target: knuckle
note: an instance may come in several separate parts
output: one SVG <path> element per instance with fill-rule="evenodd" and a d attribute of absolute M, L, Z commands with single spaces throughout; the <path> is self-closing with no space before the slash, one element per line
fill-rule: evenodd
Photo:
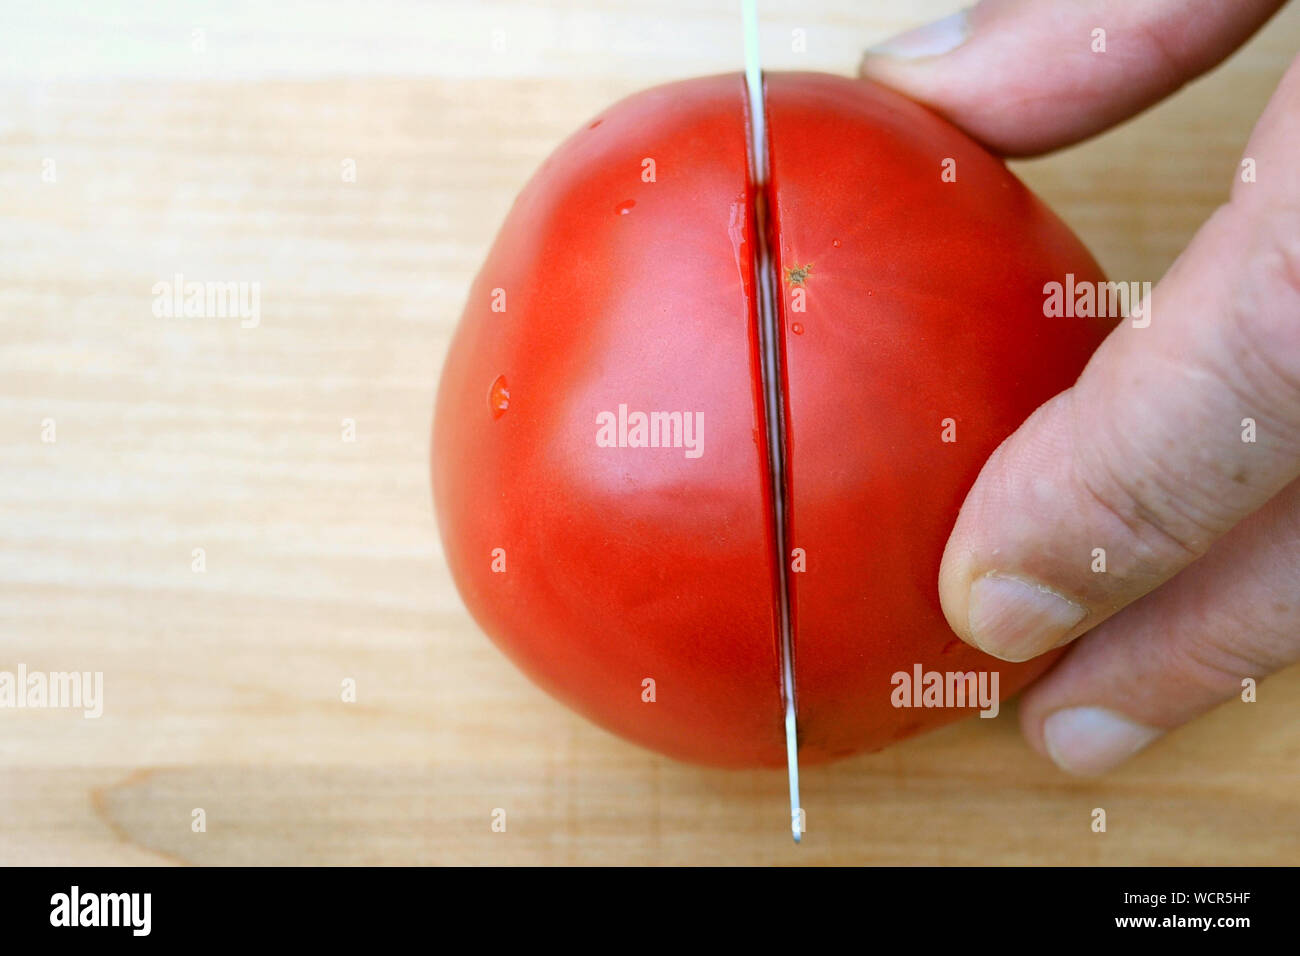
<path fill-rule="evenodd" d="M 1147 453 L 1135 448 L 1113 449 L 1095 440 L 1083 440 L 1080 431 L 1083 424 L 1076 419 L 1073 426 L 1079 438 L 1072 443 L 1075 456 L 1072 469 L 1082 501 L 1089 502 L 1101 517 L 1103 534 L 1112 533 L 1118 525 L 1126 537 L 1128 560 L 1113 564 L 1111 570 L 1137 584 L 1154 585 L 1174 571 L 1205 554 L 1213 540 L 1225 529 L 1206 503 L 1197 504 L 1190 490 L 1160 477 L 1170 473 Z"/>
<path fill-rule="evenodd" d="M 1281 411 L 1290 411 L 1290 420 L 1300 425 L 1300 315 L 1300 209 L 1272 211 L 1253 233 L 1254 239 L 1249 250 L 1242 283 L 1237 288 L 1230 314 L 1230 336 L 1227 344 L 1231 364 L 1256 394 Z"/>
<path fill-rule="evenodd" d="M 1157 504 L 1151 493 L 1152 484 L 1148 479 L 1123 477 L 1113 469 L 1106 466 L 1104 475 L 1098 476 L 1090 469 L 1079 469 L 1079 482 L 1086 496 L 1107 516 L 1124 527 L 1132 538 L 1142 544 L 1153 560 L 1162 559 L 1171 553 L 1190 562 L 1205 553 L 1207 545 L 1204 539 L 1208 530 L 1198 523 L 1178 515 L 1167 500 Z"/>
<path fill-rule="evenodd" d="M 1185 14 L 1180 10 L 1171 10 L 1163 16 L 1160 10 L 1151 19 L 1143 18 L 1134 24 L 1134 29 L 1141 42 L 1141 52 L 1150 69 L 1163 78 L 1166 84 L 1174 86 L 1180 85 L 1193 70 L 1194 53 L 1188 45 L 1170 40 L 1171 32 L 1179 26 L 1179 21 Z"/>
<path fill-rule="evenodd" d="M 1180 654 L 1171 667 L 1175 680 L 1181 685 L 1201 690 L 1207 695 L 1222 696 L 1240 689 L 1244 677 L 1262 677 L 1275 671 L 1284 663 L 1278 659 L 1279 649 L 1273 645 L 1277 642 L 1266 638 L 1255 640 L 1257 636 L 1219 629 L 1197 629 L 1187 634 L 1181 644 Z"/>

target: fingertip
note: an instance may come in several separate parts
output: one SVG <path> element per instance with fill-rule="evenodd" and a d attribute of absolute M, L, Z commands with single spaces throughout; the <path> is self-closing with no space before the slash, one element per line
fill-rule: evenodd
<path fill-rule="evenodd" d="M 1048 756 L 1060 769 L 1077 776 L 1096 776 L 1112 770 L 1146 747 L 1163 733 L 1161 729 L 1142 724 L 1116 711 L 1096 706 L 1074 706 L 1055 711 L 1042 722 L 1042 742 Z"/>
<path fill-rule="evenodd" d="M 1045 759 L 1051 759 L 1045 745 L 1042 729 L 1044 715 L 1041 709 L 1034 705 L 1038 683 L 1032 684 L 1020 695 L 1017 708 L 1017 716 L 1022 736 L 1031 749 Z M 1045 679 L 1040 677 L 1040 682 Z"/>
<path fill-rule="evenodd" d="M 968 562 L 959 555 L 954 544 L 955 538 L 950 540 L 941 561 L 938 583 L 938 589 L 941 608 L 950 627 L 957 636 L 967 643 L 971 643 L 968 625 L 968 601 L 970 585 Z"/>
<path fill-rule="evenodd" d="M 970 36 L 969 10 L 963 9 L 932 22 L 896 35 L 866 50 L 859 67 L 860 76 L 872 76 L 876 70 L 888 70 L 890 62 L 909 61 L 941 56 L 952 51 L 965 42 Z"/>

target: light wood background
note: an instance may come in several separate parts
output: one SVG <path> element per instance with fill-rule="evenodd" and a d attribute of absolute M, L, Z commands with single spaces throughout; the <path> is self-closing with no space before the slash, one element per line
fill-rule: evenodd
<path fill-rule="evenodd" d="M 65 711 L 0 711 L 0 863 L 1295 863 L 1300 860 L 1300 670 L 1264 681 L 1257 705 L 1227 705 L 1100 782 L 1070 780 L 1022 745 L 1012 710 L 804 775 L 809 834 L 800 849 L 789 843 L 783 774 L 703 771 L 644 752 L 583 722 L 529 684 L 474 627 L 451 586 L 435 535 L 427 463 L 431 403 L 440 362 L 472 275 L 520 185 L 566 133 L 618 97 L 659 81 L 740 66 L 739 15 L 735 2 L 358 3 L 305 7 L 247 2 L 83 4 L 59 0 L 6 10 L 0 32 L 0 669 L 103 671 L 106 709 L 98 721 Z M 1083 147 L 1016 168 L 1075 227 L 1114 276 L 1155 280 L 1227 190 L 1246 135 L 1300 41 L 1300 9 L 1291 9 L 1221 69 L 1136 121 Z M 863 46 L 955 7 L 954 3 L 797 2 L 763 2 L 768 65 L 851 73 Z M 261 326 L 243 330 L 235 320 L 155 318 L 151 287 L 179 272 L 192 279 L 260 282 Z M 1092 808 L 1108 810 L 1108 833 L 1090 832 Z M 789 52 L 794 27 L 808 30 L 807 53 Z M 492 809 L 507 810 L 507 832 L 490 832 Z M 344 678 L 357 681 L 357 703 L 339 701 Z M 207 832 L 191 832 L 192 809 L 206 810 Z M 191 571 L 193 548 L 206 550 L 206 574 Z M 57 441 L 41 442 L 42 420 L 54 419 Z M 356 442 L 342 441 L 342 419 L 356 420 Z M 356 161 L 356 183 L 342 181 L 344 160 Z"/>

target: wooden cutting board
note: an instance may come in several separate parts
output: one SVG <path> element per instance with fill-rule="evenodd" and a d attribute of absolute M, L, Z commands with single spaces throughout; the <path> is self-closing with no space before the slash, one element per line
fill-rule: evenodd
<path fill-rule="evenodd" d="M 1227 704 L 1099 782 L 1073 781 L 1032 754 L 1019 739 L 1013 709 L 804 775 L 809 834 L 800 849 L 789 843 L 783 774 L 694 769 L 639 750 L 578 719 L 527 682 L 475 628 L 450 584 L 433 525 L 427 463 L 431 403 L 441 360 L 473 273 L 524 179 L 565 135 L 614 99 L 655 82 L 740 66 L 739 18 L 732 2 L 388 4 L 380 17 L 365 5 L 311 17 L 202 0 L 178 19 L 169 5 L 127 4 L 120 16 L 57 0 L 12 13 L 0 44 L 0 577 L 0 669 L 102 671 L 104 713 L 98 720 L 59 710 L 0 710 L 0 863 L 162 864 L 309 863 L 1298 863 L 1300 853 L 1300 669 L 1263 681 L 1256 705 Z M 1227 191 L 1246 135 L 1300 42 L 1300 10 L 1291 9 L 1222 68 L 1144 116 L 1085 146 L 1016 167 L 1119 277 L 1157 278 Z M 948 2 L 891 4 L 764 2 L 768 64 L 851 74 L 862 46 L 956 6 Z M 153 289 L 176 276 L 260 283 L 259 324 L 156 316 Z M 1108 832 L 1091 832 L 1093 808 L 1108 810 Z M 789 50 L 793 29 L 806 29 L 807 52 Z M 496 809 L 506 810 L 506 832 L 491 829 Z"/>

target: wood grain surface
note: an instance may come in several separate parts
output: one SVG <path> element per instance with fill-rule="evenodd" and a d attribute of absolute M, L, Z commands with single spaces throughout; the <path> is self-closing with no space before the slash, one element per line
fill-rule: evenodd
<path fill-rule="evenodd" d="M 0 32 L 0 668 L 104 673 L 103 717 L 62 710 L 0 710 L 0 862 L 105 864 L 850 863 L 1300 863 L 1300 669 L 1264 680 L 1256 705 L 1230 704 L 1159 742 L 1122 770 L 1096 782 L 1070 779 L 1031 753 L 1019 738 L 1013 709 L 805 775 L 806 843 L 790 845 L 783 774 L 684 767 L 608 736 L 532 687 L 474 626 L 448 579 L 432 515 L 427 459 L 431 404 L 441 360 L 474 272 L 519 187 L 560 139 L 614 99 L 656 82 L 740 66 L 739 14 L 733 2 L 342 4 L 310 8 L 248 3 L 86 5 L 59 1 L 6 10 Z M 1115 277 L 1156 280 L 1227 191 L 1248 132 L 1300 42 L 1300 9 L 1290 9 L 1223 67 L 1144 116 L 1084 146 L 1015 167 L 1075 228 Z M 769 65 L 851 74 L 863 46 L 955 7 L 954 3 L 762 3 Z M 156 317 L 152 288 L 179 273 L 191 279 L 260 283 L 260 320 Z M 807 53 L 790 52 L 791 29 L 807 29 Z M 1092 808 L 1108 810 L 1108 832 L 1090 831 Z M 507 832 L 491 831 L 493 809 L 507 810 Z M 190 828 L 195 807 L 206 811 L 206 832 Z M 356 681 L 356 703 L 340 700 L 346 679 Z"/>

